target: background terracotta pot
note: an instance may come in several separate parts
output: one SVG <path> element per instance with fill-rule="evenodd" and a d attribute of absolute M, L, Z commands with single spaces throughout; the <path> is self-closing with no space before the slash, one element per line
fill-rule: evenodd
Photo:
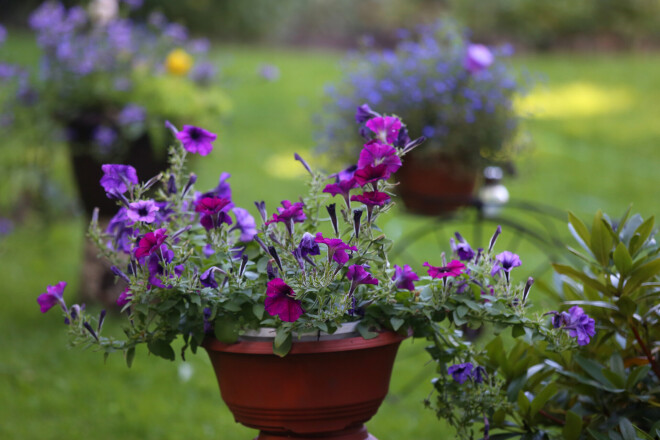
<path fill-rule="evenodd" d="M 386 332 L 373 339 L 365 340 L 360 336 L 337 340 L 306 342 L 294 342 L 289 354 L 282 358 L 272 354 L 272 342 L 244 341 L 228 345 L 211 338 L 204 344 L 216 373 L 222 397 L 239 423 L 260 430 L 257 440 L 273 440 L 286 438 L 340 440 L 375 440 L 364 425 L 377 411 L 388 391 L 392 369 L 397 350 L 404 337 L 392 332 Z"/>
<path fill-rule="evenodd" d="M 414 214 L 427 215 L 440 215 L 450 213 L 461 207 L 474 203 L 473 195 L 479 173 L 479 169 L 467 170 L 456 162 L 440 156 L 417 155 L 413 153 L 406 156 L 402 167 L 396 174 L 396 178 L 399 182 L 398 192 L 407 210 Z"/>

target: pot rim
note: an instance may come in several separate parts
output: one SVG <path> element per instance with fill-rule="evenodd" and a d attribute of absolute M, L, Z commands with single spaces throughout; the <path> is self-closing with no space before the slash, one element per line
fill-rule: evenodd
<path fill-rule="evenodd" d="M 391 331 L 380 332 L 375 338 L 365 339 L 360 334 L 354 334 L 338 339 L 325 339 L 306 341 L 294 341 L 288 355 L 297 354 L 329 353 L 334 352 L 358 350 L 377 347 L 401 342 L 408 337 Z M 232 344 L 226 344 L 212 337 L 207 336 L 202 345 L 207 351 L 243 354 L 255 354 L 276 356 L 273 352 L 273 343 L 274 337 L 263 340 L 251 340 L 241 339 L 237 342 Z"/>

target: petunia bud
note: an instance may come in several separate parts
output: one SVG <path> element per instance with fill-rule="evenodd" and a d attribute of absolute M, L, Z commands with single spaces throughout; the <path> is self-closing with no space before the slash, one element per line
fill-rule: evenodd
<path fill-rule="evenodd" d="M 183 190 L 181 197 L 184 198 L 190 189 L 195 183 L 197 179 L 197 176 L 193 173 L 192 172 L 189 176 L 188 182 L 186 184 Z"/>
<path fill-rule="evenodd" d="M 535 280 L 531 277 L 529 277 L 524 288 L 523 293 L 523 304 L 525 304 L 532 285 L 533 285 L 534 281 Z"/>
<path fill-rule="evenodd" d="M 262 202 L 254 202 L 256 206 L 263 221 L 266 222 L 268 217 L 267 218 L 267 213 L 265 205 L 265 201 L 260 201 Z"/>
<path fill-rule="evenodd" d="M 339 236 L 338 225 L 336 211 L 336 204 L 332 203 L 334 204 L 327 205 L 326 208 L 331 220 L 331 221 L 335 235 L 337 238 Z"/>
<path fill-rule="evenodd" d="M 111 271 L 117 276 L 121 278 L 125 281 L 130 284 L 130 280 L 129 278 L 122 270 L 117 267 L 113 265 L 112 267 L 111 265 Z"/>
<path fill-rule="evenodd" d="M 262 248 L 267 254 L 269 254 L 269 250 L 268 248 L 258 235 L 255 235 L 253 238 Z"/>
<path fill-rule="evenodd" d="M 295 153 L 294 156 L 295 160 L 299 161 L 310 174 L 311 175 L 313 176 L 313 173 L 308 163 L 297 153 Z"/>
<path fill-rule="evenodd" d="M 268 279 L 271 280 L 277 278 L 277 269 L 273 267 L 272 262 L 272 260 L 269 260 L 266 267 L 267 275 Z"/>
<path fill-rule="evenodd" d="M 357 209 L 353 211 L 353 221 L 355 237 L 357 238 L 359 235 L 361 219 L 363 212 L 362 210 L 357 210 Z"/>
<path fill-rule="evenodd" d="M 247 264 L 248 260 L 248 256 L 247 255 L 243 255 L 242 257 L 241 264 L 239 270 L 239 277 L 242 277 L 245 271 Z"/>
<path fill-rule="evenodd" d="M 98 341 L 96 342 L 100 342 L 98 337 L 96 333 L 89 323 L 90 322 L 85 321 L 83 324 L 84 328 Z"/>
<path fill-rule="evenodd" d="M 178 132 L 178 130 L 170 121 L 166 120 L 165 123 L 165 127 L 167 128 L 176 136 Z"/>
<path fill-rule="evenodd" d="M 501 234 L 502 230 L 500 225 L 498 225 L 498 226 L 490 241 L 489 246 L 488 252 L 491 252 L 494 247 L 495 244 L 499 235 Z"/>
<path fill-rule="evenodd" d="M 104 321 L 106 315 L 106 311 L 104 308 L 100 313 L 97 329 L 97 332 L 100 334 Z"/>
<path fill-rule="evenodd" d="M 408 153 L 414 149 L 419 146 L 427 140 L 426 136 L 422 136 L 418 138 L 414 140 L 413 140 L 406 144 L 402 151 L 404 154 Z"/>
<path fill-rule="evenodd" d="M 174 175 L 175 174 L 170 174 L 168 181 L 167 190 L 169 194 L 177 194 L 176 179 Z"/>
<path fill-rule="evenodd" d="M 283 271 L 284 273 L 283 268 L 279 256 L 276 250 L 273 246 L 269 246 L 268 249 L 269 253 L 273 258 L 282 273 Z"/>
<path fill-rule="evenodd" d="M 147 181 L 144 185 L 144 190 L 148 190 L 150 188 L 156 183 L 161 180 L 162 176 L 162 173 L 159 173 L 159 174 L 153 177 Z"/>

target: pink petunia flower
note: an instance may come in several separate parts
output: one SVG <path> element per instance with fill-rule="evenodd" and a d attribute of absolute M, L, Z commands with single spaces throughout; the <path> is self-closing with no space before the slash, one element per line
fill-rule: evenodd
<path fill-rule="evenodd" d="M 282 321 L 289 322 L 293 322 L 299 319 L 304 312 L 300 301 L 295 299 L 295 293 L 292 288 L 285 283 L 281 278 L 275 278 L 267 283 L 266 298 L 264 303 L 266 312 L 273 316 L 278 316 Z"/>

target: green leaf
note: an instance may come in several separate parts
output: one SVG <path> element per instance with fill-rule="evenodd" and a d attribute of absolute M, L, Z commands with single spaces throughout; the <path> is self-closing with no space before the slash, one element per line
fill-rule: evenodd
<path fill-rule="evenodd" d="M 540 411 L 548 400 L 550 400 L 557 392 L 558 387 L 553 381 L 545 387 L 536 395 L 532 401 L 530 406 L 531 412 L 532 417 Z"/>
<path fill-rule="evenodd" d="M 591 240 L 590 247 L 598 262 L 603 266 L 609 266 L 609 253 L 613 244 L 613 240 L 612 237 L 602 222 L 602 211 L 599 210 L 594 217 L 591 233 Z"/>
<path fill-rule="evenodd" d="M 161 339 L 150 341 L 147 345 L 150 352 L 155 355 L 166 359 L 174 361 L 175 359 L 175 353 L 170 344 L 166 341 Z"/>
<path fill-rule="evenodd" d="M 135 349 L 136 348 L 132 347 L 125 351 L 125 358 L 128 368 L 131 368 L 135 355 Z"/>
<path fill-rule="evenodd" d="M 629 296 L 623 296 L 619 298 L 616 304 L 622 314 L 627 317 L 631 317 L 635 313 L 637 306 L 635 302 Z"/>
<path fill-rule="evenodd" d="M 525 333 L 525 329 L 523 325 L 516 325 L 512 327 L 512 337 L 517 338 L 524 335 Z"/>
<path fill-rule="evenodd" d="M 604 368 L 602 371 L 603 374 L 612 384 L 618 388 L 625 388 L 625 381 L 624 377 L 609 369 Z"/>
<path fill-rule="evenodd" d="M 405 322 L 405 320 L 400 318 L 394 317 L 393 316 L 390 320 L 390 322 L 394 331 L 397 331 Z"/>
<path fill-rule="evenodd" d="M 378 336 L 378 333 L 370 330 L 369 326 L 364 323 L 365 322 L 360 322 L 360 324 L 358 324 L 357 329 L 360 334 L 364 339 L 369 340 L 367 339 L 372 339 Z"/>
<path fill-rule="evenodd" d="M 632 293 L 643 283 L 648 281 L 660 273 L 660 258 L 658 258 L 638 267 L 631 272 L 629 280 L 625 283 L 623 291 L 624 295 Z"/>
<path fill-rule="evenodd" d="M 291 349 L 293 340 L 291 332 L 287 329 L 283 328 L 279 328 L 277 331 L 276 336 L 273 342 L 273 353 L 283 358 Z"/>
<path fill-rule="evenodd" d="M 463 305 L 459 305 L 456 310 L 456 314 L 461 318 L 465 317 L 469 311 L 467 307 Z"/>
<path fill-rule="evenodd" d="M 234 321 L 225 317 L 218 317 L 214 322 L 214 331 L 216 339 L 224 343 L 229 344 L 235 343 L 238 339 L 238 327 Z"/>
<path fill-rule="evenodd" d="M 265 308 L 263 304 L 259 303 L 253 305 L 252 310 L 253 313 L 257 319 L 261 320 L 263 317 L 265 310 Z"/>
<path fill-rule="evenodd" d="M 593 438 L 597 440 L 610 440 L 610 438 L 606 435 L 605 434 L 593 431 L 591 428 L 587 428 L 587 431 L 592 437 Z"/>
<path fill-rule="evenodd" d="M 576 280 L 581 282 L 585 285 L 604 293 L 608 291 L 607 287 L 599 281 L 590 277 L 584 273 L 577 270 L 570 266 L 561 264 L 553 263 L 552 266 L 556 272 L 562 275 L 566 275 Z"/>
<path fill-rule="evenodd" d="M 588 250 L 591 240 L 590 234 L 586 226 L 579 218 L 569 211 L 568 213 L 569 221 L 569 225 L 573 226 L 573 230 L 577 235 L 576 239 L 579 243 L 581 241 L 583 242 L 579 244 L 583 244 Z M 578 238 L 581 240 L 577 240 Z"/>
<path fill-rule="evenodd" d="M 582 429 L 582 420 L 580 416 L 574 412 L 569 410 L 566 414 L 565 423 L 562 432 L 563 436 L 565 440 L 578 440 L 580 437 Z"/>
<path fill-rule="evenodd" d="M 647 375 L 651 368 L 651 365 L 645 365 L 634 368 L 636 369 L 631 370 L 631 371 L 626 380 L 626 384 L 625 385 L 626 389 L 631 390 L 635 387 L 635 385 Z"/>
<path fill-rule="evenodd" d="M 627 276 L 633 266 L 633 262 L 631 257 L 626 246 L 620 241 L 614 252 L 613 256 L 614 262 L 617 268 L 620 272 L 623 277 Z"/>
<path fill-rule="evenodd" d="M 518 394 L 517 401 L 519 409 L 520 412 L 523 417 L 523 418 L 528 419 L 529 417 L 530 403 L 527 397 L 524 392 L 524 391 L 521 390 Z"/>
<path fill-rule="evenodd" d="M 622 436 L 624 440 L 637 440 L 636 431 L 632 424 L 627 418 L 624 417 L 619 420 L 619 426 Z"/>
<path fill-rule="evenodd" d="M 630 215 L 632 209 L 632 205 L 629 205 L 629 206 L 624 214 L 618 222 L 617 231 L 619 233 L 622 231 L 627 222 Z"/>
<path fill-rule="evenodd" d="M 630 255 L 634 256 L 641 248 L 646 241 L 650 235 L 653 229 L 654 225 L 654 216 L 652 216 L 645 221 L 636 229 L 630 242 L 629 249 Z"/>
<path fill-rule="evenodd" d="M 604 376 L 603 371 L 603 366 L 597 362 L 579 355 L 574 356 L 575 361 L 579 364 L 582 369 L 594 379 L 603 384 L 610 387 L 615 388 L 615 386 Z"/>

